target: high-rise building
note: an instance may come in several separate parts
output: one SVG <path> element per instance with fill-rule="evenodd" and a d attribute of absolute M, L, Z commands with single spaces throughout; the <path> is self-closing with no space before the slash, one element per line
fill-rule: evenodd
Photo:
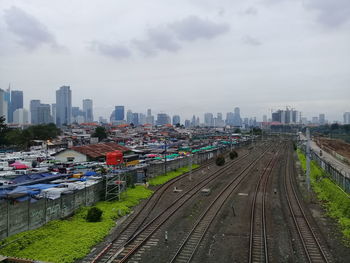
<path fill-rule="evenodd" d="M 53 123 L 57 124 L 56 123 L 56 104 L 54 103 L 52 104 L 51 105 L 51 113 L 53 121 Z"/>
<path fill-rule="evenodd" d="M 240 109 L 241 108 L 238 107 L 234 108 L 233 124 L 235 126 L 241 126 L 242 124 L 242 122 L 240 114 Z"/>
<path fill-rule="evenodd" d="M 204 125 L 208 127 L 210 127 L 214 126 L 214 118 L 212 113 L 205 113 L 204 116 Z"/>
<path fill-rule="evenodd" d="M 124 112 L 124 106 L 115 106 L 115 121 L 120 121 L 124 120 L 125 113 Z"/>
<path fill-rule="evenodd" d="M 9 123 L 12 123 L 13 121 L 13 112 L 18 109 L 23 108 L 23 91 L 13 90 L 11 92 L 11 100 L 9 108 L 8 106 L 9 115 L 8 113 L 9 119 Z"/>
<path fill-rule="evenodd" d="M 138 126 L 139 124 L 139 114 L 137 113 L 132 113 L 132 124 L 133 122 L 134 126 Z"/>
<path fill-rule="evenodd" d="M 5 90 L 5 93 L 4 98 L 7 104 L 7 115 L 5 116 L 7 121 L 7 123 L 11 123 L 13 118 L 12 119 L 11 104 L 11 91 L 10 84 L 7 90 Z"/>
<path fill-rule="evenodd" d="M 38 117 L 37 115 L 38 120 L 38 124 L 45 124 L 52 123 L 51 110 L 51 105 L 49 104 L 40 104 L 38 108 L 37 109 Z"/>
<path fill-rule="evenodd" d="M 312 117 L 312 124 L 319 124 L 319 118 L 317 117 Z"/>
<path fill-rule="evenodd" d="M 131 110 L 128 110 L 126 116 L 126 122 L 129 124 L 133 122 L 133 114 Z"/>
<path fill-rule="evenodd" d="M 149 124 L 154 125 L 154 117 L 151 113 L 151 109 L 147 109 L 146 123 Z"/>
<path fill-rule="evenodd" d="M 41 103 L 41 101 L 39 100 L 31 100 L 30 103 L 30 114 L 31 124 L 37 125 L 38 123 L 39 125 L 39 117 L 38 108 L 40 107 Z"/>
<path fill-rule="evenodd" d="M 92 122 L 94 121 L 93 114 L 93 101 L 90 99 L 84 99 L 83 102 L 83 109 L 85 120 L 85 122 Z"/>
<path fill-rule="evenodd" d="M 229 125 L 234 125 L 234 113 L 230 112 L 229 111 L 226 115 L 226 124 Z"/>
<path fill-rule="evenodd" d="M 178 115 L 174 115 L 172 119 L 172 123 L 173 125 L 180 124 L 180 116 Z"/>
<path fill-rule="evenodd" d="M 350 112 L 346 112 L 343 114 L 344 124 L 350 124 Z"/>
<path fill-rule="evenodd" d="M 139 124 L 142 125 L 146 124 L 146 115 L 142 113 L 140 113 L 139 116 Z"/>
<path fill-rule="evenodd" d="M 319 114 L 319 123 L 320 125 L 324 125 L 326 122 L 325 118 L 325 114 Z"/>
<path fill-rule="evenodd" d="M 263 115 L 263 122 L 267 122 L 267 115 Z"/>
<path fill-rule="evenodd" d="M 13 114 L 13 123 L 15 124 L 24 125 L 29 123 L 29 114 L 27 110 L 22 108 L 18 108 L 20 109 L 16 109 Z"/>
<path fill-rule="evenodd" d="M 191 125 L 191 121 L 189 120 L 185 120 L 185 125 L 184 123 L 185 127 L 185 128 L 189 128 Z"/>
<path fill-rule="evenodd" d="M 8 123 L 7 118 L 8 120 L 8 103 L 6 99 L 5 98 L 5 91 L 1 89 L 0 90 L 0 116 L 3 116 L 5 119 L 5 123 Z"/>
<path fill-rule="evenodd" d="M 159 113 L 158 115 L 157 113 L 157 120 L 156 124 L 158 125 L 162 125 L 169 124 L 171 123 L 170 118 L 167 114 L 163 113 Z"/>
<path fill-rule="evenodd" d="M 62 86 L 56 92 L 56 124 L 57 126 L 61 126 L 65 124 L 67 125 L 71 124 L 72 112 L 72 92 L 71 94 L 70 86 Z"/>

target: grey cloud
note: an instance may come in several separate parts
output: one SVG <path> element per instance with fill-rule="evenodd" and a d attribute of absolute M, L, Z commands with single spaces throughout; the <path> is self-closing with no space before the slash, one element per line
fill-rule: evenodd
<path fill-rule="evenodd" d="M 131 51 L 126 47 L 120 44 L 106 44 L 96 41 L 95 41 L 91 43 L 91 49 L 105 56 L 112 57 L 116 59 L 126 58 L 131 56 Z"/>
<path fill-rule="evenodd" d="M 149 41 L 141 40 L 134 39 L 133 41 L 132 39 L 132 44 L 144 55 L 148 57 L 152 57 L 156 55 L 156 51 L 154 47 Z"/>
<path fill-rule="evenodd" d="M 8 30 L 17 36 L 19 40 L 19 44 L 28 49 L 33 50 L 39 47 L 43 44 L 49 44 L 51 47 L 61 49 L 62 47 L 58 45 L 55 38 L 51 32 L 47 29 L 48 28 L 33 16 L 25 12 L 21 9 L 16 7 L 12 7 L 4 11 L 4 17 Z"/>
<path fill-rule="evenodd" d="M 158 52 L 164 50 L 170 52 L 177 52 L 181 47 L 172 34 L 165 28 L 157 27 L 159 28 L 154 28 L 148 29 L 146 38 L 142 40 L 138 40 L 136 39 L 132 40 L 132 44 L 145 56 L 150 57 L 157 55 Z"/>
<path fill-rule="evenodd" d="M 180 40 L 193 41 L 199 39 L 211 39 L 228 32 L 230 28 L 228 24 L 222 23 L 217 23 L 207 20 L 202 19 L 195 16 L 190 16 L 180 21 L 175 22 L 169 25 L 169 27 L 175 34 Z"/>
<path fill-rule="evenodd" d="M 246 9 L 243 11 L 243 14 L 248 15 L 257 15 L 258 11 L 257 9 L 253 7 L 250 7 Z"/>
<path fill-rule="evenodd" d="M 350 1 L 348 0 L 304 0 L 305 7 L 310 10 L 314 10 L 318 12 L 318 20 L 323 24 L 331 27 L 335 27 L 340 25 L 346 22 L 350 19 Z"/>
<path fill-rule="evenodd" d="M 244 43 L 248 45 L 255 46 L 259 46 L 263 44 L 258 40 L 258 39 L 251 36 L 248 36 L 248 35 L 242 38 L 243 42 Z"/>
<path fill-rule="evenodd" d="M 166 32 L 166 29 L 162 29 L 158 28 L 159 29 L 149 29 L 148 31 L 148 35 L 149 39 L 153 45 L 157 48 L 161 50 L 165 50 L 170 52 L 174 52 L 178 51 L 181 47 L 170 33 Z"/>

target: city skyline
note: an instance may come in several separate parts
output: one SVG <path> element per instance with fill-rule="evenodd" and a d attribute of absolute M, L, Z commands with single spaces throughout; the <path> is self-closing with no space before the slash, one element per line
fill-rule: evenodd
<path fill-rule="evenodd" d="M 79 105 L 84 97 L 94 99 L 95 120 L 100 116 L 107 118 L 115 105 L 121 104 L 137 112 L 150 107 L 153 111 L 181 115 L 184 119 L 207 112 L 230 112 L 236 104 L 248 116 L 269 115 L 271 111 L 290 106 L 298 109 L 309 119 L 325 111 L 328 119 L 341 121 L 343 113 L 349 111 L 350 84 L 350 64 L 348 48 L 350 44 L 349 27 L 350 1 L 341 1 L 329 8 L 330 0 L 280 1 L 271 0 L 235 2 L 222 0 L 213 2 L 205 1 L 177 1 L 176 7 L 171 7 L 165 2 L 153 0 L 142 3 L 134 1 L 105 1 L 97 10 L 94 1 L 77 1 L 73 3 L 66 1 L 15 1 L 3 0 L 0 9 L 0 32 L 2 39 L 0 46 L 0 66 L 2 73 L 0 88 L 6 89 L 10 81 L 13 88 L 24 92 L 25 108 L 29 109 L 29 99 L 37 99 L 50 104 L 55 102 L 54 90 L 63 85 L 70 85 L 73 91 L 72 105 Z"/>

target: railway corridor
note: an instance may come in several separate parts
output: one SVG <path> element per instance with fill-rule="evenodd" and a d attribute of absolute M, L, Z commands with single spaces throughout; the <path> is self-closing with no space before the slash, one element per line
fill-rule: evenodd
<path fill-rule="evenodd" d="M 276 262 L 335 262 L 321 234 L 301 201 L 295 182 L 295 170 L 292 146 L 291 141 L 259 142 L 253 149 L 243 148 L 239 150 L 239 157 L 234 160 L 228 160 L 222 168 L 210 163 L 193 172 L 191 180 L 185 175 L 160 186 L 153 196 L 142 205 L 121 227 L 100 250 L 84 262 Z M 181 191 L 173 191 L 174 187 Z"/>

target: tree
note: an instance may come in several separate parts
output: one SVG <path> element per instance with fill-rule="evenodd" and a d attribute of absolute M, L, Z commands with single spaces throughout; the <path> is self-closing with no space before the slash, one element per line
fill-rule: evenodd
<path fill-rule="evenodd" d="M 95 130 L 95 131 L 92 136 L 93 137 L 97 137 L 99 141 L 103 140 L 103 139 L 107 138 L 107 133 L 105 128 L 101 126 L 98 126 Z"/>
<path fill-rule="evenodd" d="M 237 152 L 233 150 L 233 152 L 232 150 L 229 154 L 230 159 L 232 160 L 236 158 L 237 156 L 238 158 L 238 153 Z"/>
<path fill-rule="evenodd" d="M 241 130 L 238 128 L 237 127 L 234 131 L 234 133 L 241 133 Z"/>
<path fill-rule="evenodd" d="M 216 159 L 216 165 L 221 166 L 223 166 L 225 163 L 225 158 L 221 153 Z"/>
<path fill-rule="evenodd" d="M 93 207 L 89 209 L 87 215 L 86 220 L 89 222 L 97 222 L 101 221 L 101 219 L 103 212 L 102 210 L 96 207 Z"/>
<path fill-rule="evenodd" d="M 6 120 L 4 116 L 0 116 L 0 145 L 5 145 L 7 142 L 5 138 L 6 134 L 9 130 L 9 129 L 6 124 L 5 121 Z"/>

